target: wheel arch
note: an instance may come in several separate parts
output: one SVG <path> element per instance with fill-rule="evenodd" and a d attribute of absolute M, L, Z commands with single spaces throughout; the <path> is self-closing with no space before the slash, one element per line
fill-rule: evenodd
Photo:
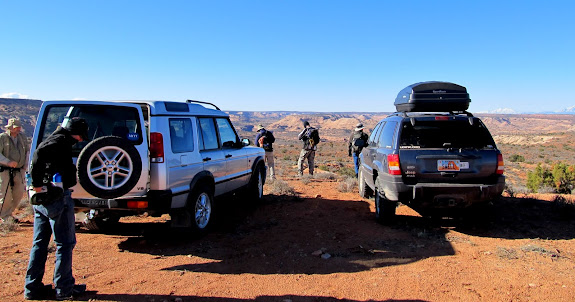
<path fill-rule="evenodd" d="M 210 189 L 212 194 L 216 193 L 215 192 L 215 182 L 214 177 L 212 173 L 208 171 L 202 171 L 195 175 L 191 182 L 190 183 L 190 193 L 194 191 L 194 190 L 198 185 L 203 184 L 207 184 Z"/>

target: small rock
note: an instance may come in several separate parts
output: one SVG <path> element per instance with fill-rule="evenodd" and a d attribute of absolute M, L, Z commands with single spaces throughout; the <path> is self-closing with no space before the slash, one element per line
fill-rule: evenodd
<path fill-rule="evenodd" d="M 532 288 L 537 287 L 537 285 L 533 283 L 529 283 L 528 286 Z"/>
<path fill-rule="evenodd" d="M 318 194 L 314 197 L 316 198 L 320 198 L 323 197 L 319 194 Z"/>
<path fill-rule="evenodd" d="M 313 256 L 320 256 L 324 253 L 323 250 L 319 249 L 321 250 L 317 250 L 312 253 Z"/>
<path fill-rule="evenodd" d="M 325 253 L 321 255 L 322 260 L 323 259 L 326 260 L 330 258 L 331 258 L 331 255 L 329 253 Z"/>

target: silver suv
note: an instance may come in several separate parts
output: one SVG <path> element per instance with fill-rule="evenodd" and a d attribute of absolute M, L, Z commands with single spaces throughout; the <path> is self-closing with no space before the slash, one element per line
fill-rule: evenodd
<path fill-rule="evenodd" d="M 72 188 L 76 211 L 76 220 L 82 222 L 89 230 L 97 230 L 116 222 L 122 217 L 146 212 L 154 217 L 170 213 L 172 226 L 189 228 L 199 231 L 205 230 L 213 219 L 214 197 L 234 192 L 246 193 L 250 201 L 256 201 L 262 198 L 265 179 L 264 149 L 251 147 L 248 139 L 240 140 L 227 114 L 212 104 L 194 101 L 180 102 L 156 101 L 47 101 L 42 104 L 35 129 L 32 144 L 32 151 L 60 125 L 64 125 L 73 117 L 82 117 L 89 123 L 89 140 L 74 145 L 75 162 L 78 170 L 78 184 Z M 216 109 L 210 109 L 196 103 L 210 104 Z"/>

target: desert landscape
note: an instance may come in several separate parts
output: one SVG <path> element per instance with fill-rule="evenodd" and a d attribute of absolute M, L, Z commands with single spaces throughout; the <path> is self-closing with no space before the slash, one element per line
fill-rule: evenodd
<path fill-rule="evenodd" d="M 218 214 L 216 223 L 208 234 L 200 235 L 169 229 L 169 215 L 160 217 L 136 216 L 123 218 L 117 228 L 94 234 L 79 227 L 74 255 L 74 271 L 77 283 L 87 283 L 88 292 L 76 300 L 85 301 L 274 301 L 285 302 L 318 301 L 573 301 L 575 297 L 575 197 L 570 194 L 536 194 L 526 188 L 527 173 L 539 165 L 550 165 L 557 162 L 575 165 L 575 115 L 530 114 L 520 115 L 478 114 L 490 130 L 505 159 L 508 190 L 485 211 L 471 212 L 462 217 L 433 220 L 423 217 L 404 205 L 399 205 L 396 223 L 387 227 L 375 221 L 373 199 L 359 198 L 351 160 L 347 155 L 346 141 L 352 128 L 360 120 L 369 130 L 388 113 L 229 112 L 240 135 L 253 140 L 255 125 L 262 124 L 274 132 L 277 139 L 274 149 L 278 179 L 265 185 L 264 199 L 260 204 L 248 206 L 236 197 L 216 200 Z M 2 301 L 23 301 L 23 283 L 31 244 L 32 222 L 29 205 L 23 203 L 16 213 L 20 221 L 10 225 L 0 225 L 0 273 L 4 277 L 0 286 Z M 317 173 L 312 177 L 295 178 L 297 155 L 301 147 L 296 138 L 304 119 L 319 128 L 322 139 L 316 157 Z M 13 116 L 22 118 L 27 135 L 31 135 L 40 101 L 29 100 L 25 102 L 0 103 L 1 122 Z M 45 278 L 46 283 L 51 283 L 54 255 L 52 249 Z"/>

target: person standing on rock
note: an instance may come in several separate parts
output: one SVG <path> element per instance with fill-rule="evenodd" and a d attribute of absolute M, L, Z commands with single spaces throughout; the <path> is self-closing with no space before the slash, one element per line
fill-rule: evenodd
<path fill-rule="evenodd" d="M 303 125 L 304 129 L 300 133 L 298 136 L 298 139 L 303 141 L 303 147 L 300 153 L 298 161 L 298 176 L 303 176 L 303 172 L 304 168 L 303 165 L 306 158 L 308 162 L 309 175 L 313 175 L 314 170 L 315 166 L 315 153 L 317 149 L 317 145 L 320 140 L 319 133 L 318 129 L 311 127 L 308 121 L 304 121 Z"/>
<path fill-rule="evenodd" d="M 359 155 L 364 147 L 367 145 L 368 138 L 367 134 L 363 132 L 364 128 L 363 123 L 358 123 L 355 128 L 350 137 L 348 141 L 348 148 L 349 156 L 353 157 L 355 172 L 356 177 L 358 176 L 359 162 Z"/>
<path fill-rule="evenodd" d="M 13 212 L 17 207 L 23 198 L 25 191 L 24 171 L 27 161 L 27 155 L 29 148 L 26 136 L 21 132 L 22 128 L 20 120 L 11 117 L 5 127 L 7 132 L 0 134 L 0 221 L 4 221 L 11 217 L 14 221 L 18 220 L 11 216 Z"/>
<path fill-rule="evenodd" d="M 67 121 L 64 126 L 60 127 L 41 143 L 35 151 L 32 158 L 30 171 L 33 190 L 38 194 L 42 194 L 45 187 L 49 186 L 54 175 L 59 174 L 61 178 L 63 193 L 54 200 L 46 200 L 39 204 L 33 205 L 34 213 L 33 245 L 30 251 L 30 257 L 25 279 L 24 297 L 28 300 L 44 300 L 49 298 L 53 295 L 51 286 L 42 284 L 48 254 L 48 247 L 52 234 L 56 245 L 54 273 L 53 278 L 55 290 L 55 296 L 57 300 L 71 300 L 77 295 L 82 294 L 86 288 L 85 284 L 76 284 L 72 272 L 72 254 L 76 243 L 74 205 L 69 188 L 77 184 L 76 173 L 76 167 L 73 162 L 72 145 L 87 140 L 88 136 L 88 125 L 84 119 L 75 117 Z"/>
<path fill-rule="evenodd" d="M 275 142 L 275 138 L 272 131 L 266 130 L 263 125 L 259 124 L 256 129 L 257 129 L 257 134 L 255 138 L 255 142 L 256 146 L 265 149 L 265 154 L 264 159 L 269 171 L 268 175 L 271 180 L 275 179 L 275 173 L 273 147 L 273 143 Z"/>

